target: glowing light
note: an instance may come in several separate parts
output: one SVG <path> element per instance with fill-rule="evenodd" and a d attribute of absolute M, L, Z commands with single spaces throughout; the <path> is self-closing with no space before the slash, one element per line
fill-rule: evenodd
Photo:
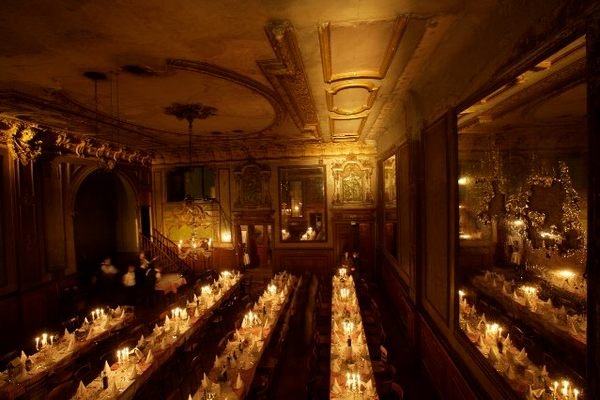
<path fill-rule="evenodd" d="M 521 286 L 521 290 L 527 295 L 531 296 L 536 295 L 537 292 L 537 288 L 530 286 Z"/>
<path fill-rule="evenodd" d="M 568 279 L 576 276 L 576 273 L 572 271 L 568 270 L 558 270 L 560 271 L 556 271 L 555 274 L 562 278 Z"/>
<path fill-rule="evenodd" d="M 458 178 L 458 184 L 462 186 L 466 185 L 470 182 L 470 178 L 465 176 Z"/>
<path fill-rule="evenodd" d="M 221 241 L 224 242 L 231 242 L 231 233 L 227 231 L 221 234 Z"/>
<path fill-rule="evenodd" d="M 524 221 L 520 219 L 517 219 L 512 222 L 512 224 L 516 227 L 520 227 L 524 226 Z"/>
<path fill-rule="evenodd" d="M 465 295 L 466 294 L 464 290 L 462 290 L 462 289 L 458 291 L 459 297 L 461 300 Z"/>
<path fill-rule="evenodd" d="M 472 235 L 468 234 L 464 234 L 464 233 L 459 235 L 460 239 L 468 240 L 472 238 Z"/>

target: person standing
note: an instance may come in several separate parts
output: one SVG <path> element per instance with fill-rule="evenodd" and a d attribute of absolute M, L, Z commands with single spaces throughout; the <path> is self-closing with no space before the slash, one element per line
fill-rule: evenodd
<path fill-rule="evenodd" d="M 125 291 L 125 303 L 131 305 L 135 305 L 136 301 L 136 269 L 133 265 L 129 265 L 128 270 L 122 277 L 122 283 L 124 287 Z"/>

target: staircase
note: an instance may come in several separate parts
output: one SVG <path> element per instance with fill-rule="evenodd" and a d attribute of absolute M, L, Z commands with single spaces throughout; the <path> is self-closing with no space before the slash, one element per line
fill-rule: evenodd
<path fill-rule="evenodd" d="M 155 263 L 159 268 L 163 274 L 168 273 L 179 273 L 185 275 L 192 275 L 194 270 L 187 262 L 179 257 L 177 245 L 164 235 L 154 228 L 150 237 L 144 235 L 140 232 L 140 242 L 142 251 L 144 251 L 148 259 L 154 258 L 156 257 Z"/>

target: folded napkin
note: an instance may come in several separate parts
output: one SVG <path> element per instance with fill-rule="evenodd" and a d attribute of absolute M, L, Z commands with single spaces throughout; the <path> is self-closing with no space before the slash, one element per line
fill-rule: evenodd
<path fill-rule="evenodd" d="M 194 316 L 195 318 L 199 318 L 200 316 L 199 311 L 199 307 L 196 307 L 194 312 Z"/>
<path fill-rule="evenodd" d="M 86 340 L 90 340 L 92 339 L 94 335 L 93 334 L 94 329 L 93 326 L 91 326 L 86 337 Z"/>
<path fill-rule="evenodd" d="M 20 355 L 20 360 L 21 364 L 25 365 L 27 358 L 27 356 L 25 352 L 23 350 Z"/>
<path fill-rule="evenodd" d="M 110 388 L 110 392 L 113 397 L 113 398 L 117 398 L 119 394 L 119 391 L 114 379 L 113 378 Z"/>
<path fill-rule="evenodd" d="M 137 345 L 138 347 L 142 347 L 144 345 L 145 341 L 145 340 L 143 333 L 138 341 Z"/>
<path fill-rule="evenodd" d="M 75 395 L 74 397 L 77 399 L 85 399 L 87 396 L 87 389 L 83 382 L 84 381 L 80 381 Z"/>
<path fill-rule="evenodd" d="M 206 375 L 206 373 L 204 373 L 203 376 L 203 378 L 201 382 L 201 386 L 203 389 L 207 389 L 208 387 L 209 381 Z"/>
<path fill-rule="evenodd" d="M 239 390 L 243 387 L 243 383 L 241 379 L 240 373 L 238 373 L 237 376 L 235 384 L 235 389 Z"/>
<path fill-rule="evenodd" d="M 145 361 L 146 364 L 150 364 L 154 361 L 154 357 L 152 351 L 153 350 L 149 350 L 146 358 Z"/>
<path fill-rule="evenodd" d="M 106 375 L 109 375 L 111 371 L 111 369 L 107 361 L 105 361 L 104 367 L 103 369 Z"/>
<path fill-rule="evenodd" d="M 134 380 L 136 379 L 138 374 L 137 371 L 137 364 L 133 364 L 130 369 L 129 374 L 129 378 L 130 380 Z"/>
<path fill-rule="evenodd" d="M 337 380 L 337 378 L 334 378 L 333 391 L 336 394 L 338 394 L 342 392 L 342 389 Z"/>
<path fill-rule="evenodd" d="M 72 351 L 74 350 L 75 346 L 76 340 L 75 336 L 71 334 L 69 338 L 68 346 L 67 347 L 67 351 L 71 352 Z"/>

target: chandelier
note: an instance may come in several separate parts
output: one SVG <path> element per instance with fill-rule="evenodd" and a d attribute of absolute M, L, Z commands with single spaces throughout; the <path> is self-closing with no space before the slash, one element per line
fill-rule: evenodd
<path fill-rule="evenodd" d="M 197 231 L 199 227 L 207 228 L 213 224 L 210 216 L 191 196 L 186 195 L 181 209 L 179 212 L 180 225 L 186 225 L 191 227 L 192 231 L 190 238 L 186 240 L 179 240 L 177 245 L 178 249 L 179 257 L 183 259 L 190 257 L 197 259 L 199 254 L 209 258 L 212 254 L 212 238 L 198 238 Z M 216 115 L 217 109 L 213 107 L 200 104 L 200 103 L 175 103 L 164 109 L 165 114 L 174 116 L 179 120 L 184 120 L 188 122 L 188 161 L 191 166 L 192 163 L 192 129 L 193 121 L 199 119 L 203 120 L 212 116 Z"/>
<path fill-rule="evenodd" d="M 195 202 L 190 196 L 186 196 L 181 209 L 178 213 L 178 217 L 180 224 L 190 226 L 192 230 L 190 237 L 186 240 L 181 239 L 177 244 L 179 257 L 183 259 L 190 257 L 196 260 L 200 254 L 208 259 L 213 253 L 212 238 L 199 238 L 197 232 L 198 228 L 207 228 L 212 225 L 211 216 L 205 211 L 201 205 Z"/>

